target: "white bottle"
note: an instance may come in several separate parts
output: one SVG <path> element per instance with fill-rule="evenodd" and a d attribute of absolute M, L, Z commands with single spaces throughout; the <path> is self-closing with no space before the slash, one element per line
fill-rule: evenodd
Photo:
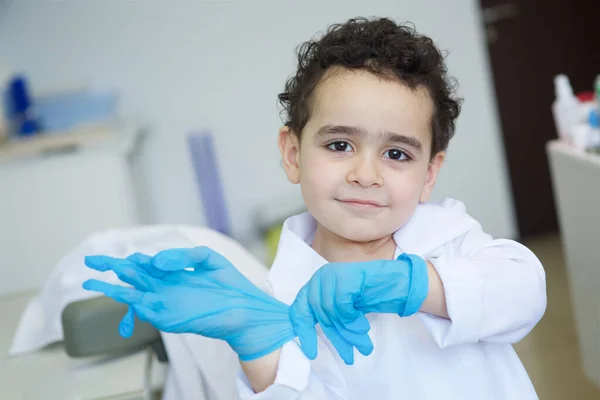
<path fill-rule="evenodd" d="M 568 76 L 561 74 L 554 77 L 555 93 L 556 98 L 552 106 L 552 110 L 558 135 L 561 139 L 570 141 L 573 129 L 576 125 L 582 122 L 582 112 L 580 106 L 580 102 L 574 94 Z"/>

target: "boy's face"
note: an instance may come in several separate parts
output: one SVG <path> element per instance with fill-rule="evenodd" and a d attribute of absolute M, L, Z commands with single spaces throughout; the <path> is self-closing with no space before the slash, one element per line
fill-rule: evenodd
<path fill-rule="evenodd" d="M 339 68 L 318 86 L 313 94 L 311 106 L 311 116 L 302 133 L 301 144 L 295 134 L 285 127 L 280 130 L 279 144 L 286 173 L 291 183 L 300 183 L 303 197 L 307 208 L 323 228 L 348 240 L 364 242 L 380 239 L 395 232 L 410 218 L 419 202 L 428 200 L 438 172 L 443 162 L 444 152 L 439 153 L 432 158 L 430 154 L 432 137 L 431 128 L 433 105 L 426 88 L 412 90 L 396 80 L 384 80 L 366 71 L 351 71 Z"/>

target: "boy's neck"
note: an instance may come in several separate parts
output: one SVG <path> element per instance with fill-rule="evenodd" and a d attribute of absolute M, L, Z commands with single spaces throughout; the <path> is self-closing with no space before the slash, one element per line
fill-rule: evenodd
<path fill-rule="evenodd" d="M 317 227 L 313 241 L 312 248 L 319 254 L 329 262 L 359 262 L 376 260 L 381 259 L 393 259 L 396 248 L 396 244 L 392 235 L 368 242 L 358 242 L 346 239 L 324 228 L 321 224 L 317 224 Z"/>

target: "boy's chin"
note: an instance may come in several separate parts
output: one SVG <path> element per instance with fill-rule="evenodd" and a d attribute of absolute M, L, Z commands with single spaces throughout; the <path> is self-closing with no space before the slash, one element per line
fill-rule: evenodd
<path fill-rule="evenodd" d="M 334 233 L 345 240 L 364 243 L 372 242 L 392 235 L 396 231 L 392 229 L 382 229 L 382 225 L 373 224 L 373 226 L 368 226 L 372 224 L 365 224 L 365 221 L 362 221 L 347 221 L 340 226 L 336 226 L 333 230 Z"/>

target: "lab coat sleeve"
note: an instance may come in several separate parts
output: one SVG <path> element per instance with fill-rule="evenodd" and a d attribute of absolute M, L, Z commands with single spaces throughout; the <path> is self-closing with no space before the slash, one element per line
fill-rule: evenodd
<path fill-rule="evenodd" d="M 237 385 L 241 400 L 345 400 L 349 398 L 346 385 L 340 370 L 330 351 L 319 338 L 318 357 L 313 361 L 309 361 L 295 341 L 290 341 L 283 346 L 280 356 L 275 382 L 265 390 L 259 393 L 254 392 L 244 373 L 240 368 L 237 377 Z"/>
<path fill-rule="evenodd" d="M 450 320 L 424 313 L 418 314 L 440 347 L 444 348 L 452 345 L 474 343 L 481 341 L 500 343 L 515 343 L 525 337 L 539 321 L 545 312 L 546 304 L 546 294 L 545 273 L 540 262 L 534 254 L 524 246 L 514 241 L 502 239 L 494 240 L 477 225 L 447 246 L 451 247 L 440 256 L 429 259 L 438 273 L 444 286 L 448 313 Z"/>

